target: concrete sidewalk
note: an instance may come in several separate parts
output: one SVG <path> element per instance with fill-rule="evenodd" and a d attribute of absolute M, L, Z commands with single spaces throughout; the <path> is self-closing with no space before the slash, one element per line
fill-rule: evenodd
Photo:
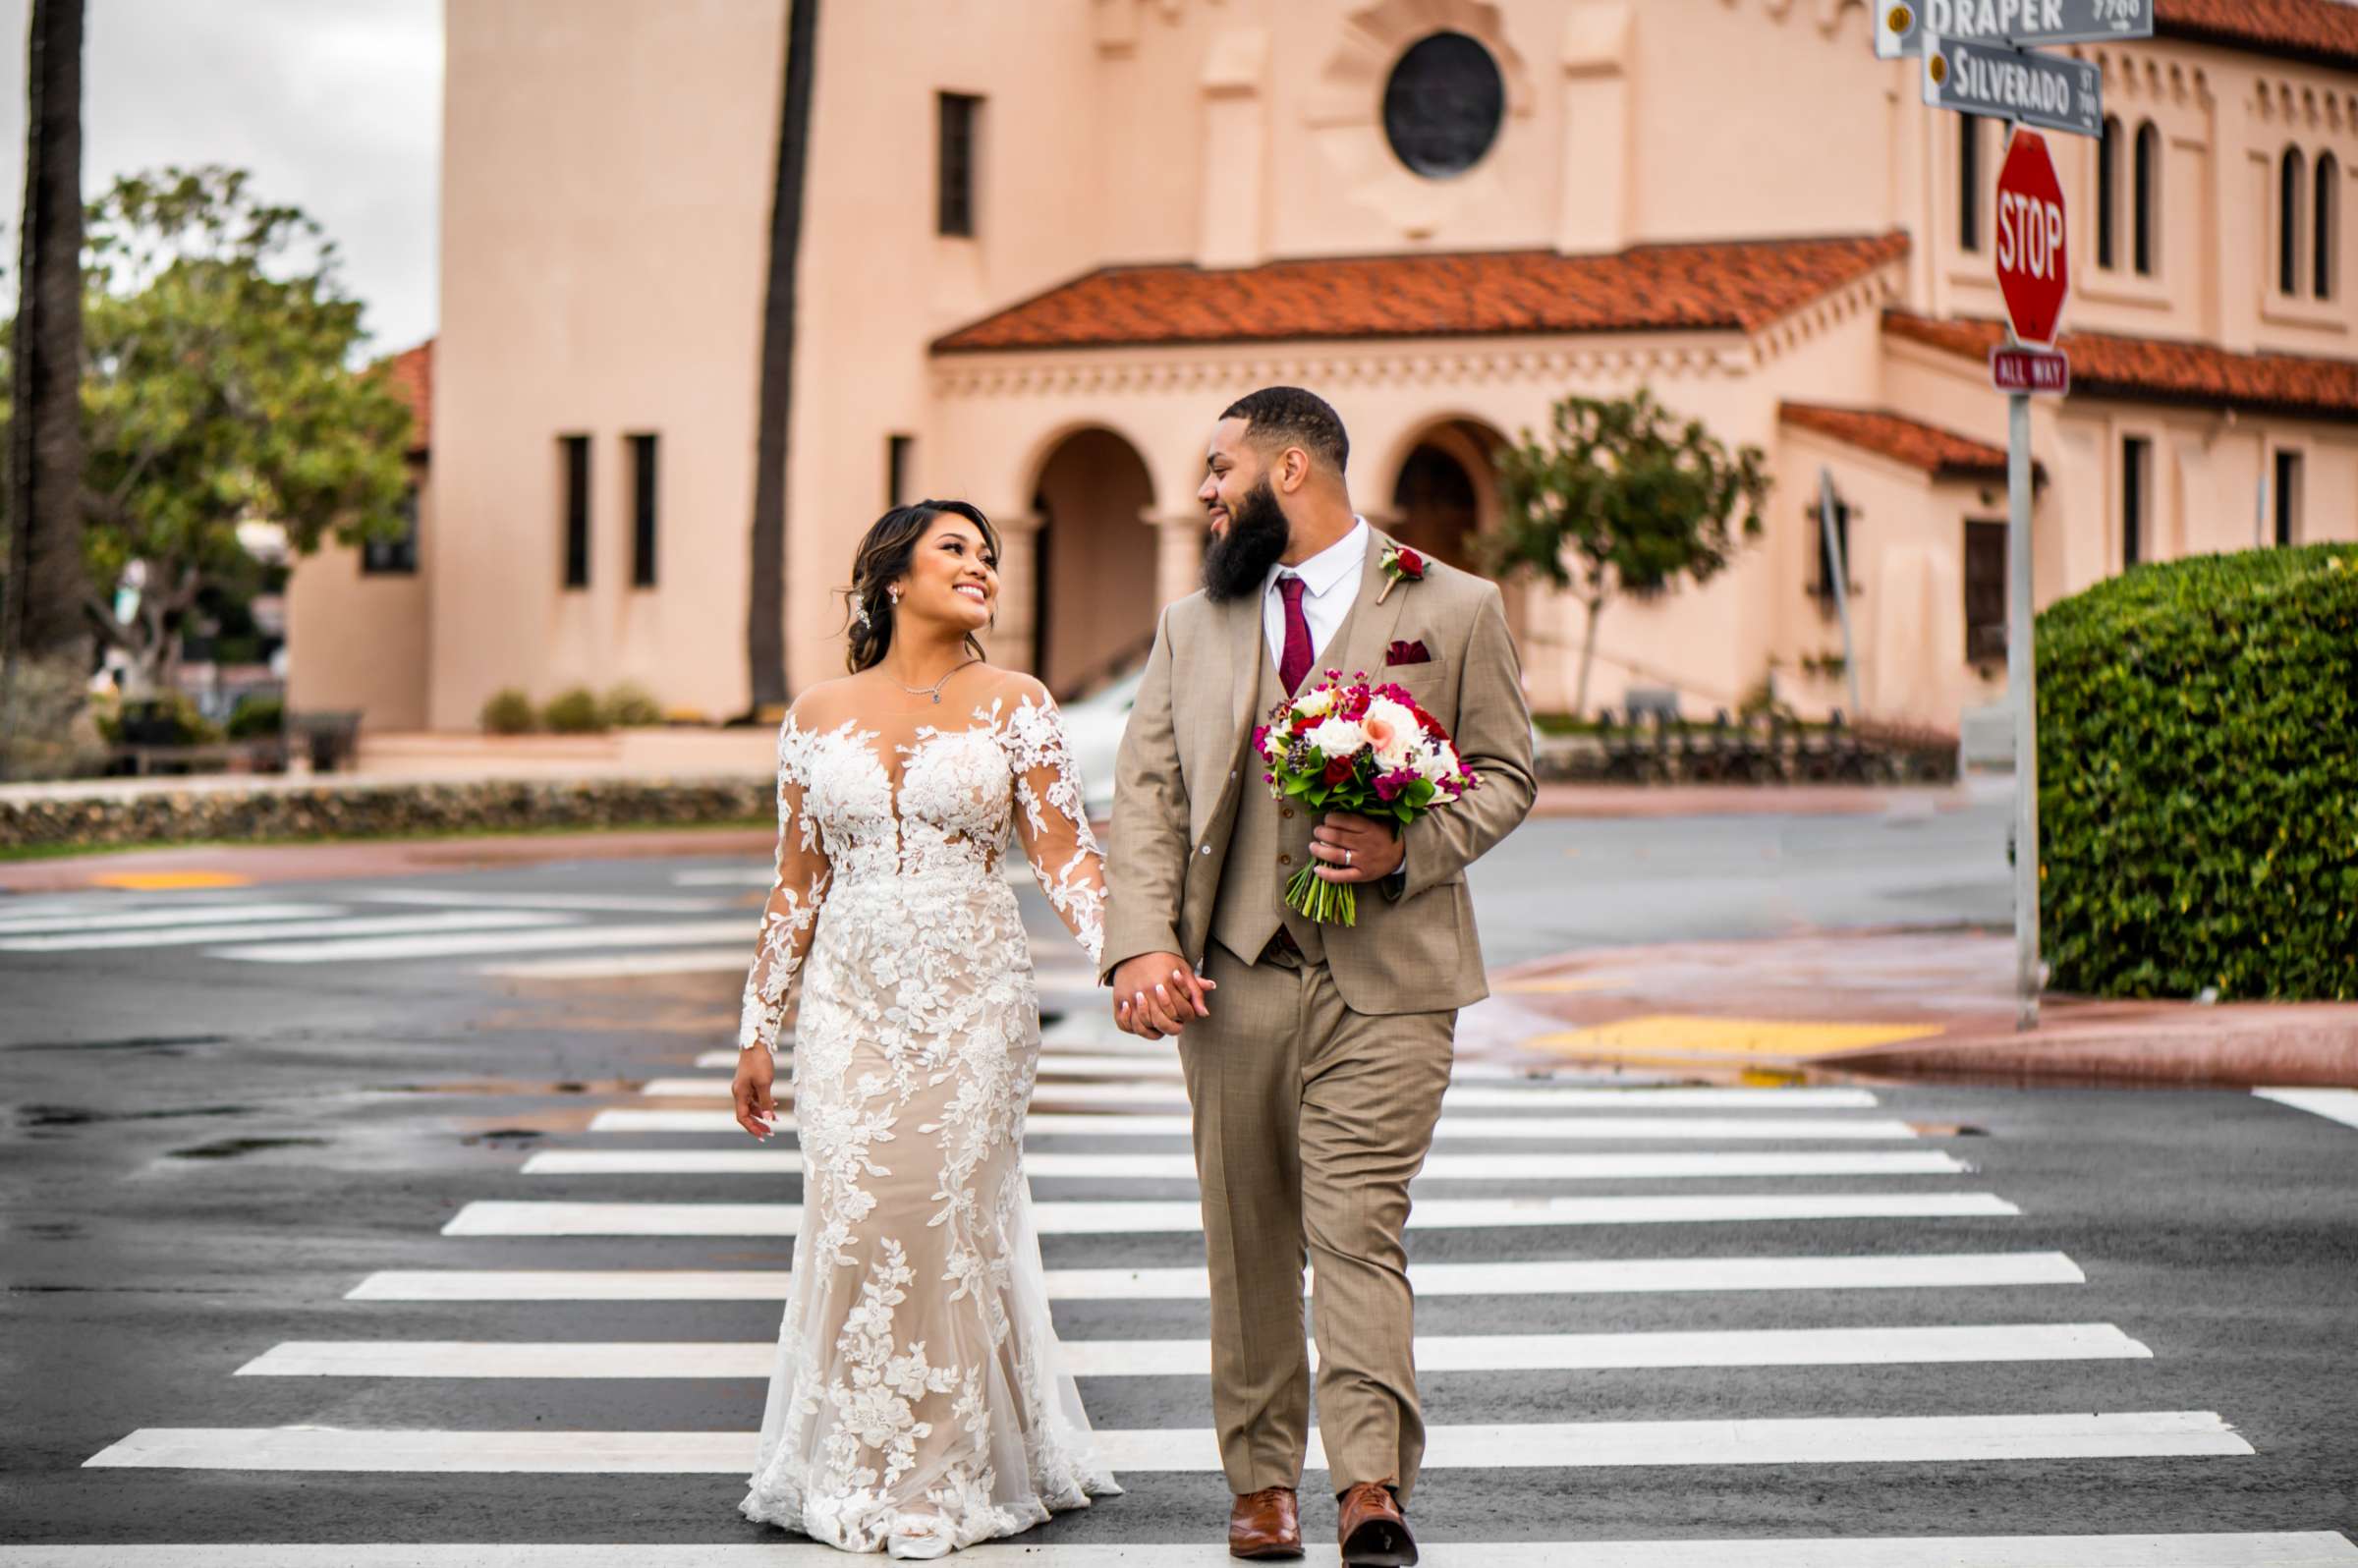
<path fill-rule="evenodd" d="M 1700 942 L 1588 951 L 1501 972 L 1492 980 L 1499 1001 L 1561 1026 L 1525 1035 L 1519 1054 L 1526 1060 L 1618 1066 L 1732 1080 L 1760 1077 L 2233 1085 L 2358 1086 L 2358 1003 L 2230 1003 L 2097 1000 L 2052 994 L 2043 1000 L 2039 1028 L 2017 1033 L 2012 996 L 2014 945 L 2009 934 L 1959 930 L 1824 932 L 1761 941 Z"/>

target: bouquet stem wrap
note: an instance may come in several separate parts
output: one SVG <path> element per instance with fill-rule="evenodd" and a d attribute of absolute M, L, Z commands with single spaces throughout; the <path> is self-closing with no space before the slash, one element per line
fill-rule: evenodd
<path fill-rule="evenodd" d="M 1398 684 L 1371 685 L 1363 672 L 1345 684 L 1339 671 L 1328 670 L 1326 681 L 1276 706 L 1254 734 L 1254 747 L 1268 768 L 1263 777 L 1277 799 L 1298 801 L 1314 814 L 1347 813 L 1390 823 L 1396 836 L 1431 810 L 1456 800 L 1481 781 L 1463 763 L 1447 731 Z M 1356 924 L 1357 885 L 1323 878 L 1315 860 L 1289 878 L 1285 891 L 1285 905 L 1320 924 Z"/>

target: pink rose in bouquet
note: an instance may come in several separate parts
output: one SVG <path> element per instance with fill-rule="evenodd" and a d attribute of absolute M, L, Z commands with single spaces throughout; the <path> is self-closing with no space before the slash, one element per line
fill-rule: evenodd
<path fill-rule="evenodd" d="M 1371 685 L 1363 672 L 1344 685 L 1340 671 L 1329 670 L 1325 682 L 1277 706 L 1254 733 L 1254 747 L 1269 769 L 1263 776 L 1277 798 L 1298 800 L 1314 813 L 1344 812 L 1394 822 L 1396 834 L 1427 812 L 1479 786 L 1479 778 L 1463 763 L 1446 729 L 1397 684 Z M 1292 876 L 1285 893 L 1288 906 L 1321 924 L 1355 924 L 1356 887 L 1318 877 L 1314 862 Z"/>

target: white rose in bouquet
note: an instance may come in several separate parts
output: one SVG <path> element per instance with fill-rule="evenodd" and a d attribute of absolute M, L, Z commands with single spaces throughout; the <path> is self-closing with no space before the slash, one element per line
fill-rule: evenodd
<path fill-rule="evenodd" d="M 1328 758 L 1352 756 L 1368 745 L 1367 734 L 1357 722 L 1330 716 L 1306 732 L 1305 738 Z"/>

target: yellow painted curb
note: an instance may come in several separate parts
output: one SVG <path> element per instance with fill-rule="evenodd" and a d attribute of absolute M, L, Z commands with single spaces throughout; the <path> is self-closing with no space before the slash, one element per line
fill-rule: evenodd
<path fill-rule="evenodd" d="M 251 886 L 250 877 L 219 871 L 191 870 L 186 871 L 133 872 L 108 873 L 91 878 L 93 885 L 140 891 L 162 891 Z"/>
<path fill-rule="evenodd" d="M 1768 1020 L 1682 1015 L 1651 1015 L 1538 1036 L 1528 1044 L 1570 1056 L 1626 1059 L 1672 1060 L 1702 1056 L 1802 1058 L 1921 1038 L 1943 1033 L 1939 1026 L 1899 1023 L 1855 1023 Z"/>

